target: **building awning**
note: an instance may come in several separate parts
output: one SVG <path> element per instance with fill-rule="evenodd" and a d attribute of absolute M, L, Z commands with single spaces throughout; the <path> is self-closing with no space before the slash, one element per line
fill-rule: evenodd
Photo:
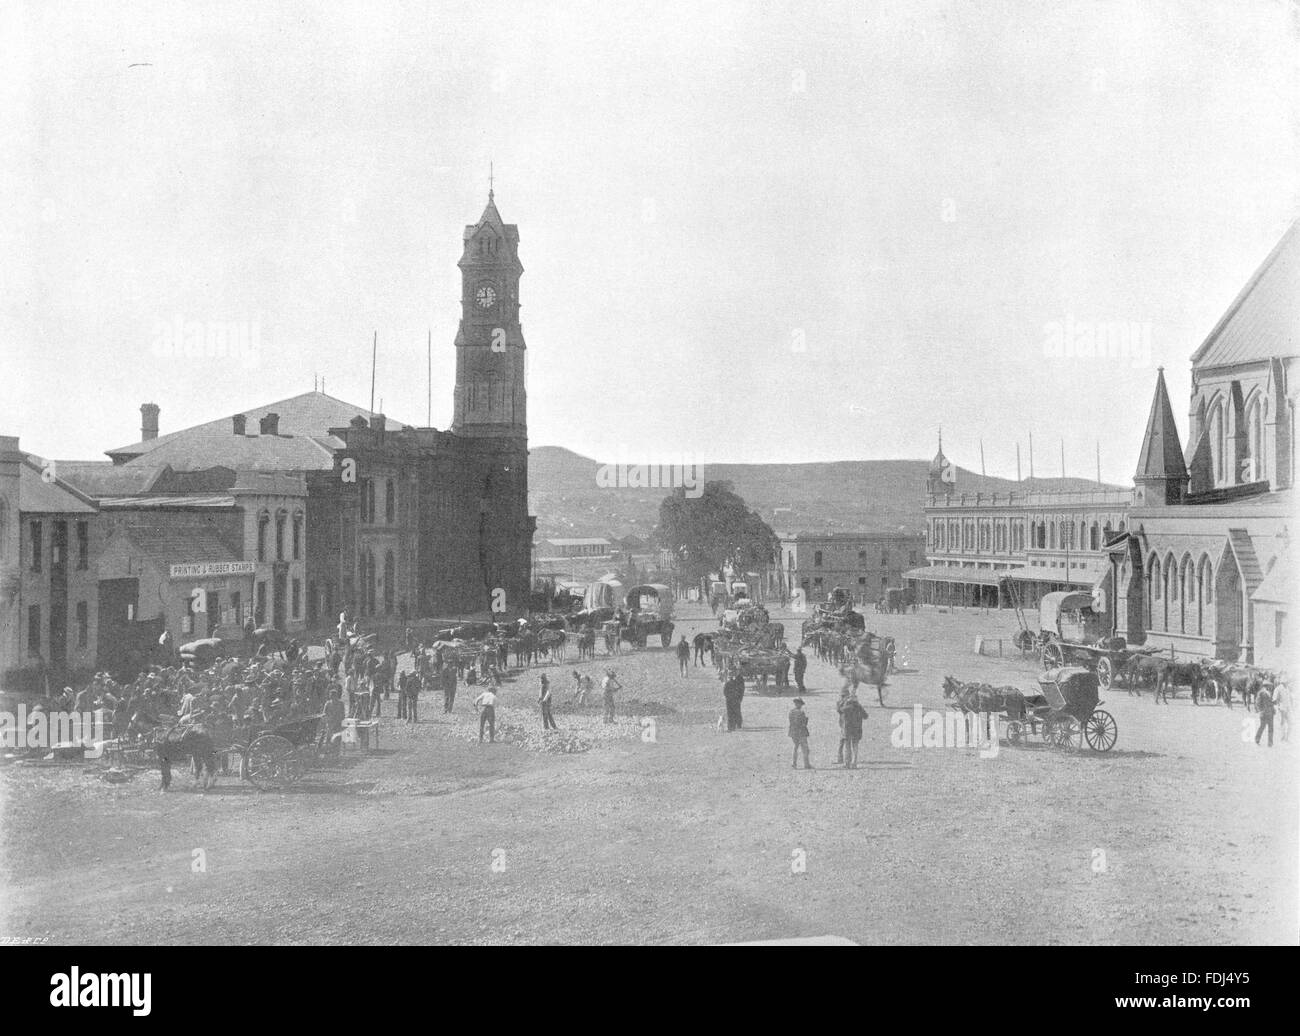
<path fill-rule="evenodd" d="M 1106 578 L 1110 570 L 1109 561 L 1105 558 L 1090 558 L 1079 568 L 1026 567 L 1014 571 L 1013 576 L 1017 581 L 1074 585 L 1092 587 Z"/>
<path fill-rule="evenodd" d="M 972 566 L 936 565 L 914 568 L 904 573 L 902 578 L 909 580 L 960 583 L 989 586 L 997 586 L 1003 579 L 1014 575 L 1018 577 L 1020 569 L 1001 570 L 982 569 Z"/>

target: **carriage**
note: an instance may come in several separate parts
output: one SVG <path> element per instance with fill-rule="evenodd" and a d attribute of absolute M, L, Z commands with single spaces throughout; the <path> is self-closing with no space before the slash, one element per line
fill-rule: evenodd
<path fill-rule="evenodd" d="M 230 741 L 217 747 L 222 760 L 222 772 L 228 771 L 233 757 L 237 759 L 239 777 L 263 790 L 297 782 L 318 760 L 318 736 L 321 713 L 275 723 L 254 725 L 234 731 Z"/>
<path fill-rule="evenodd" d="M 1078 748 L 1085 742 L 1092 751 L 1105 752 L 1114 747 L 1118 737 L 1117 723 L 1109 712 L 1099 708 L 1098 678 L 1096 673 L 1083 667 L 1069 666 L 1046 671 L 1039 679 L 1040 694 L 1024 696 L 1024 707 L 1018 716 L 1007 713 L 1007 741 L 1015 746 L 1025 741 L 1027 732 L 1040 734 L 1043 743 L 1067 750 Z"/>
<path fill-rule="evenodd" d="M 1084 668 L 1095 672 L 1101 689 L 1109 689 L 1134 656 L 1155 653 L 1155 648 L 1130 648 L 1123 637 L 1111 636 L 1106 619 L 1093 610 L 1093 596 L 1087 592 L 1068 591 L 1045 594 L 1040 603 L 1039 649 L 1044 670 L 1052 670 L 1067 666 Z"/>
<path fill-rule="evenodd" d="M 642 584 L 628 589 L 625 600 L 631 613 L 622 637 L 640 647 L 645 647 L 649 636 L 659 635 L 662 647 L 669 647 L 674 629 L 673 616 L 673 596 L 670 588 L 662 584 Z"/>

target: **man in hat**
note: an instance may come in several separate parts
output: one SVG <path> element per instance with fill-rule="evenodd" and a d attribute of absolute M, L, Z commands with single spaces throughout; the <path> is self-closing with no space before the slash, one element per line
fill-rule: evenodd
<path fill-rule="evenodd" d="M 793 707 L 790 711 L 788 731 L 794 746 L 792 761 L 792 768 L 797 768 L 799 755 L 802 751 L 805 769 L 812 769 L 809 759 L 809 732 L 808 715 L 803 711 L 804 703 L 802 698 L 795 697 L 792 703 Z"/>
<path fill-rule="evenodd" d="M 538 699 L 542 716 L 544 730 L 558 730 L 552 714 L 552 698 L 548 677 L 544 673 L 541 677 L 541 687 Z"/>
<path fill-rule="evenodd" d="M 859 701 L 855 693 L 850 693 L 840 712 L 842 727 L 844 764 L 847 769 L 857 768 L 858 748 L 863 732 L 863 722 L 868 714 Z"/>
<path fill-rule="evenodd" d="M 736 668 L 727 672 L 723 687 L 723 692 L 726 709 L 727 724 L 725 728 L 729 731 L 743 728 L 743 720 L 741 706 L 745 691 L 745 683 L 743 674 Z"/>
<path fill-rule="evenodd" d="M 691 650 L 684 633 L 678 644 L 676 651 L 679 666 L 680 674 L 684 677 L 688 675 L 688 667 L 690 662 Z"/>
<path fill-rule="evenodd" d="M 806 670 L 808 662 L 805 654 L 801 645 L 796 651 L 794 655 L 793 666 L 793 672 L 797 690 L 801 693 L 805 692 L 803 680 Z"/>
<path fill-rule="evenodd" d="M 1259 745 L 1266 727 L 1268 732 L 1268 747 L 1273 747 L 1275 700 L 1273 694 L 1273 687 L 1266 681 L 1260 688 L 1256 696 L 1255 706 L 1259 717 L 1259 723 L 1254 742 Z"/>
<path fill-rule="evenodd" d="M 617 681 L 614 669 L 606 669 L 606 675 L 602 681 L 602 686 L 604 706 L 604 723 L 615 723 L 615 702 L 614 695 L 616 691 L 622 690 L 621 684 Z"/>
<path fill-rule="evenodd" d="M 480 730 L 479 739 L 481 744 L 483 740 L 483 732 L 486 726 L 489 733 L 489 743 L 495 743 L 495 710 L 497 702 L 497 696 L 489 686 L 475 698 L 473 704 L 480 709 Z"/>

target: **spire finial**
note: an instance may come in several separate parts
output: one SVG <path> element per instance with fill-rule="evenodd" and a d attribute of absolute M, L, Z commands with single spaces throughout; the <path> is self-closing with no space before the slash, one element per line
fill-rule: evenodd
<path fill-rule="evenodd" d="M 490 160 L 489 167 L 489 199 L 492 200 L 494 196 L 494 171 L 493 164 Z"/>

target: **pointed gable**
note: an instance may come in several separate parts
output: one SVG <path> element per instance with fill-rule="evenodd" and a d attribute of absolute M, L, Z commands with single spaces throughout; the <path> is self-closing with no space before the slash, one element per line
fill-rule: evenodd
<path fill-rule="evenodd" d="M 1142 446 L 1135 479 L 1186 479 L 1188 475 L 1180 440 L 1169 399 L 1162 368 L 1159 368 L 1155 393 Z"/>

